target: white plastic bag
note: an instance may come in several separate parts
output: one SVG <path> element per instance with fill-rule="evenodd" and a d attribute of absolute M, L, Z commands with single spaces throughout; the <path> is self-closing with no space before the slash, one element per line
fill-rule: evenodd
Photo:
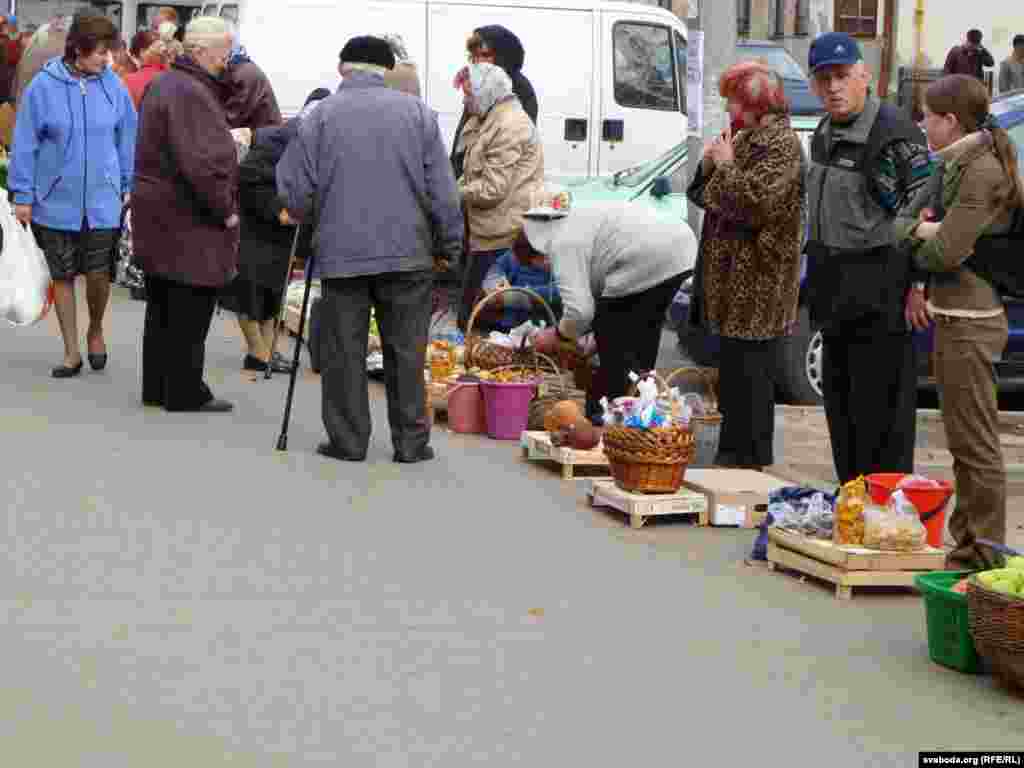
<path fill-rule="evenodd" d="M 0 255 L 0 315 L 15 327 L 31 325 L 43 319 L 49 311 L 53 298 L 50 272 L 46 260 L 31 231 L 16 220 L 9 204 L 0 201 L 0 227 L 3 233 L 3 246 Z"/>

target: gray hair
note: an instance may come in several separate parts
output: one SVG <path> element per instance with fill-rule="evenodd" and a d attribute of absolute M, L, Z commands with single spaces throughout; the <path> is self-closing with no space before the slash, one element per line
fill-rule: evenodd
<path fill-rule="evenodd" d="M 186 52 L 191 53 L 197 50 L 206 49 L 226 41 L 230 44 L 231 34 L 228 24 L 225 20 L 219 17 L 207 16 L 200 16 L 190 21 L 186 27 L 184 39 L 184 48 Z"/>

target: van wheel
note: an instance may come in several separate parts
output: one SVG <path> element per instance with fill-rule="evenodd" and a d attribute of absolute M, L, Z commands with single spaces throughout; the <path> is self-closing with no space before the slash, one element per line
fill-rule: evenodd
<path fill-rule="evenodd" d="M 783 345 L 781 381 L 782 397 L 786 402 L 796 405 L 821 405 L 823 401 L 822 383 L 823 365 L 823 338 L 820 331 L 812 332 L 807 308 L 802 306 L 799 310 L 797 328 L 793 336 L 785 338 Z"/>

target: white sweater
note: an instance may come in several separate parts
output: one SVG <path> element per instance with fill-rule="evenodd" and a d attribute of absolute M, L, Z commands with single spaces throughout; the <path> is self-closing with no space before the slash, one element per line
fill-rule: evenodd
<path fill-rule="evenodd" d="M 566 218 L 547 222 L 528 221 L 526 230 L 535 249 L 549 256 L 558 289 L 562 297 L 564 312 L 560 327 L 564 336 L 575 338 L 588 332 L 594 318 L 597 299 L 618 298 L 643 292 L 693 267 L 696 259 L 697 241 L 686 221 L 662 216 L 637 203 L 603 203 L 574 210 Z"/>

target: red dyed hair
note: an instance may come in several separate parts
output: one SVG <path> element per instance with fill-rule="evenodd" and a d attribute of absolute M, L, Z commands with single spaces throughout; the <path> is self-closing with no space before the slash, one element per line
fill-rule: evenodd
<path fill-rule="evenodd" d="M 785 94 L 782 80 L 770 67 L 758 61 L 748 61 L 733 65 L 722 74 L 719 83 L 719 91 L 722 98 L 734 100 L 739 103 L 743 110 L 759 118 L 767 114 L 788 114 L 790 107 L 789 102 Z"/>

